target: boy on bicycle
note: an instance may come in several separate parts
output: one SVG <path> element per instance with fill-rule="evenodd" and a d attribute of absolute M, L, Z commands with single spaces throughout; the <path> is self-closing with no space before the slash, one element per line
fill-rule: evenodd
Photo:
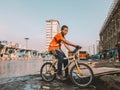
<path fill-rule="evenodd" d="M 58 71 L 57 70 L 58 76 L 57 78 L 60 79 L 64 79 L 62 78 L 66 79 L 69 73 L 68 72 L 68 67 L 65 71 L 65 78 L 63 77 L 62 72 L 62 63 L 64 63 L 64 67 L 68 64 L 68 60 L 64 60 L 65 56 L 66 57 L 64 53 L 61 49 L 61 45 L 64 44 L 64 46 L 69 50 L 67 51 L 71 51 L 69 45 L 72 46 L 76 48 L 82 48 L 78 45 L 72 44 L 72 43 L 66 40 L 65 36 L 68 32 L 68 26 L 64 25 L 61 27 L 61 32 L 55 35 L 51 42 L 50 43 L 48 50 L 50 52 L 53 54 L 54 51 L 56 54 L 55 56 L 58 58 L 58 63 L 57 67 Z"/>

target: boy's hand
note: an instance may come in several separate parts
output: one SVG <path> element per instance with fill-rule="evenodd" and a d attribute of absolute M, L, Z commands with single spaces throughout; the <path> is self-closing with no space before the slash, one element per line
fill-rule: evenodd
<path fill-rule="evenodd" d="M 76 45 L 77 50 L 78 49 L 81 49 L 82 47 L 78 45 Z"/>

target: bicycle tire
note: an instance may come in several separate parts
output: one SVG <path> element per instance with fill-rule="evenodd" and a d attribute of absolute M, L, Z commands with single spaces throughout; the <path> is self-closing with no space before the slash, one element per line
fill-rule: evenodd
<path fill-rule="evenodd" d="M 56 69 L 54 65 L 53 67 L 51 62 L 47 62 L 43 64 L 40 70 L 40 75 L 44 81 L 49 82 L 53 81 L 56 77 L 56 74 L 51 75 L 52 74 L 49 74 L 50 76 L 48 78 L 44 75 L 43 70 L 45 67 L 45 66 L 50 65 L 48 66 L 52 66 L 53 71 L 56 72 Z"/>
<path fill-rule="evenodd" d="M 89 76 L 85 77 L 84 76 L 82 77 L 81 75 L 81 77 L 76 73 L 77 74 L 76 77 L 77 75 L 76 79 L 72 78 L 76 76 L 73 76 L 73 72 L 75 71 L 73 71 L 76 67 L 76 65 L 73 66 L 70 71 L 70 76 L 73 83 L 79 87 L 87 87 L 93 82 L 94 76 L 92 69 L 87 65 L 83 63 L 78 63 L 79 68 L 80 66 L 84 66 L 89 70 L 91 77 L 90 75 L 90 80 L 86 83 L 85 83 L 82 82 L 86 82 L 82 80 L 86 80 L 85 79 L 87 80 Z M 84 83 L 83 84 L 79 84 L 82 83 Z M 79 82 L 77 82 L 78 80 Z M 74 72 L 74 74 L 75 74 L 75 73 Z M 77 79 L 78 78 L 80 79 Z M 80 80 L 81 80 L 81 81 L 80 81 Z"/>

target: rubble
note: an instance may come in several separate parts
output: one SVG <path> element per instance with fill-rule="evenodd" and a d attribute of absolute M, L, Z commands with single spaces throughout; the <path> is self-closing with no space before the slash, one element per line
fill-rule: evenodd
<path fill-rule="evenodd" d="M 120 76 L 114 75 L 106 75 L 99 78 L 104 82 L 104 86 L 108 89 L 106 90 L 120 90 Z"/>

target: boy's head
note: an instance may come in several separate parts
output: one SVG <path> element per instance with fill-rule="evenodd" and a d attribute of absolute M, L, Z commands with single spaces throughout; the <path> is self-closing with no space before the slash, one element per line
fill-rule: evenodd
<path fill-rule="evenodd" d="M 61 27 L 61 32 L 64 36 L 65 35 L 68 33 L 68 26 L 64 25 Z"/>

